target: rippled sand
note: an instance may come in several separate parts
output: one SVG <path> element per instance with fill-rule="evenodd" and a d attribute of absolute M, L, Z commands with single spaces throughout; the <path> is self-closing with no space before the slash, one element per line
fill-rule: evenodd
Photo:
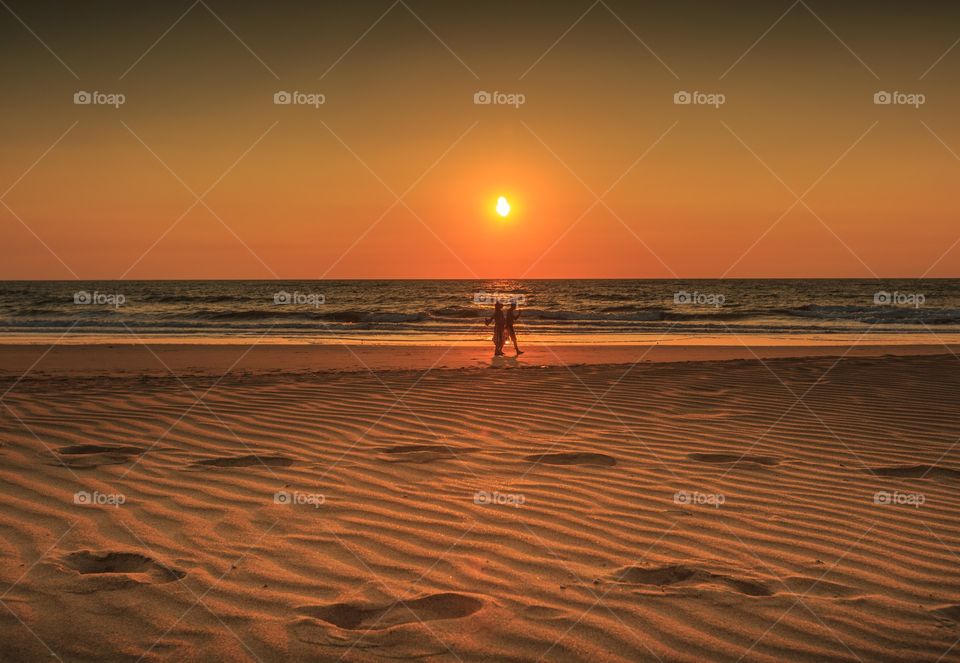
<path fill-rule="evenodd" d="M 960 661 L 960 448 L 960 362 L 945 356 L 827 357 L 641 364 L 291 374 L 255 369 L 225 376 L 75 374 L 41 370 L 19 382 L 5 377 L 0 422 L 0 651 L 4 660 L 122 661 L 153 660 L 354 661 L 404 660 L 457 661 Z"/>

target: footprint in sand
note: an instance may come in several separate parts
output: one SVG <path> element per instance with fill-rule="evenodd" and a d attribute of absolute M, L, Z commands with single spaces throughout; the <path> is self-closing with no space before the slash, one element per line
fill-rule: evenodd
<path fill-rule="evenodd" d="M 615 458 L 605 454 L 585 452 L 570 452 L 568 453 L 538 454 L 525 456 L 524 460 L 534 463 L 552 465 L 582 465 L 605 466 L 614 466 L 618 463 Z"/>
<path fill-rule="evenodd" d="M 620 583 L 658 586 L 660 587 L 682 583 L 699 584 L 719 584 L 724 585 L 739 593 L 751 596 L 772 596 L 773 592 L 764 584 L 756 581 L 742 579 L 715 573 L 683 565 L 668 565 L 668 566 L 648 568 L 632 566 L 623 569 L 613 576 L 615 581 Z"/>
<path fill-rule="evenodd" d="M 78 591 L 88 592 L 93 591 L 121 589 L 138 585 L 163 583 L 177 581 L 186 576 L 186 572 L 166 566 L 142 554 L 131 552 L 93 551 L 81 550 L 67 554 L 62 560 L 65 567 L 79 574 L 84 581 Z"/>
<path fill-rule="evenodd" d="M 395 602 L 380 606 L 362 607 L 343 603 L 326 606 L 306 606 L 298 609 L 298 612 L 348 630 L 366 629 L 379 630 L 410 623 L 463 618 L 473 614 L 482 608 L 484 602 L 471 596 L 453 593 L 440 593 L 412 600 Z"/>
<path fill-rule="evenodd" d="M 884 477 L 903 478 L 954 480 L 960 479 L 960 470 L 932 465 L 902 465 L 889 467 L 875 468 L 864 470 L 864 472 L 878 476 Z"/>
<path fill-rule="evenodd" d="M 81 469 L 94 468 L 105 465 L 121 464 L 146 453 L 146 450 L 137 447 L 120 445 L 103 445 L 85 444 L 64 447 L 57 449 L 58 459 L 48 464 L 56 466 L 66 466 L 72 469 Z"/>
<path fill-rule="evenodd" d="M 737 464 L 750 463 L 765 466 L 773 466 L 780 463 L 781 459 L 771 456 L 712 453 L 691 453 L 687 455 L 688 459 L 700 462 L 715 464 Z"/>
<path fill-rule="evenodd" d="M 378 451 L 390 458 L 390 462 L 411 462 L 422 463 L 456 458 L 459 454 L 470 453 L 474 449 L 466 448 L 458 448 L 440 444 L 412 444 L 408 445 L 399 445 L 387 447 L 381 447 Z"/>
<path fill-rule="evenodd" d="M 960 605 L 948 605 L 931 611 L 941 622 L 948 623 L 955 625 L 960 624 Z"/>
<path fill-rule="evenodd" d="M 212 458 L 194 462 L 191 466 L 195 468 L 204 467 L 234 468 L 255 467 L 289 467 L 295 462 L 291 459 L 283 456 L 268 456 L 246 455 L 243 456 Z"/>

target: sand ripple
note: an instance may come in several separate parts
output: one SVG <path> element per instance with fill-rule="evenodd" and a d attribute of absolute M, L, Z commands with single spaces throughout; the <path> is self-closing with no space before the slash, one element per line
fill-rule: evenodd
<path fill-rule="evenodd" d="M 6 661 L 50 660 L 49 646 L 63 661 L 130 660 L 375 661 L 400 658 L 439 661 L 947 661 L 960 659 L 960 576 L 960 450 L 960 374 L 952 358 L 902 357 L 770 361 L 769 369 L 753 361 L 591 367 L 437 371 L 336 374 L 230 376 L 216 384 L 209 378 L 132 380 L 31 378 L 13 388 L 0 411 L 0 592 L 0 648 Z"/>

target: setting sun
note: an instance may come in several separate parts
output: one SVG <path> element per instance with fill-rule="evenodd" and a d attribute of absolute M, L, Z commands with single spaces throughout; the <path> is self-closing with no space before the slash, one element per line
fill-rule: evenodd
<path fill-rule="evenodd" d="M 510 212 L 511 208 L 510 204 L 504 196 L 499 196 L 496 206 L 496 210 L 499 215 L 504 218 L 508 216 Z"/>

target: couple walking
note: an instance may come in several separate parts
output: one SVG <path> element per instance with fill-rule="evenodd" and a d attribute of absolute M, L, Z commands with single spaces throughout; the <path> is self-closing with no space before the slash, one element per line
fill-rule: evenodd
<path fill-rule="evenodd" d="M 504 314 L 502 301 L 496 301 L 494 311 L 492 316 L 486 320 L 485 324 L 488 325 L 492 322 L 494 323 L 494 332 L 493 339 L 495 350 L 495 356 L 503 356 L 503 347 L 507 338 L 509 337 L 514 347 L 517 356 L 524 353 L 518 348 L 516 333 L 514 327 L 514 322 L 519 318 L 520 313 L 517 309 L 516 301 L 512 301 L 507 312 Z"/>

